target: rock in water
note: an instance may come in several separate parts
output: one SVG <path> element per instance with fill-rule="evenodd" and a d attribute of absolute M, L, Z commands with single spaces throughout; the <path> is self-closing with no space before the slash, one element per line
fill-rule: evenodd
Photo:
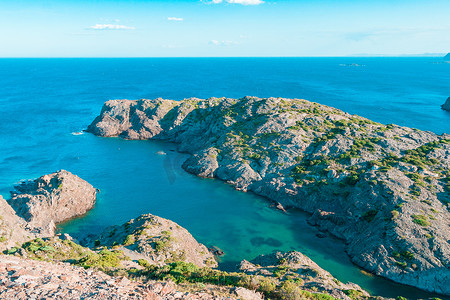
<path fill-rule="evenodd" d="M 49 234 L 53 236 L 55 224 L 83 214 L 94 207 L 96 196 L 96 189 L 87 182 L 75 175 L 65 170 L 62 170 L 57 172 L 43 176 L 33 181 L 26 181 L 15 187 L 16 191 L 12 194 L 12 198 L 7 201 L 16 212 L 18 216 L 24 219 L 29 225 Z"/>
<path fill-rule="evenodd" d="M 450 97 L 448 97 L 446 101 L 442 106 L 441 104 L 441 107 L 443 110 L 450 111 Z"/>

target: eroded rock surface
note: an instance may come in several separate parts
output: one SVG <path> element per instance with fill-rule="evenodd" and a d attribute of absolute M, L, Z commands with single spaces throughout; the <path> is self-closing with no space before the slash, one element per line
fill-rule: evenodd
<path fill-rule="evenodd" d="M 98 136 L 120 136 L 127 139 L 160 139 L 179 143 L 179 150 L 193 154 L 182 166 L 188 171 L 201 176 L 218 178 L 233 184 L 237 189 L 254 192 L 279 203 L 284 207 L 298 207 L 312 214 L 310 223 L 348 242 L 347 251 L 354 262 L 372 272 L 398 282 L 441 293 L 450 294 L 450 211 L 450 134 L 437 135 L 433 133 L 391 124 L 385 125 L 326 106 L 298 99 L 244 97 L 240 99 L 213 98 L 205 100 L 189 99 L 181 101 L 163 100 L 114 100 L 106 102 L 101 113 L 87 129 Z"/>
<path fill-rule="evenodd" d="M 25 220 L 29 226 L 35 228 L 42 233 L 47 233 L 49 236 L 54 234 L 55 224 L 83 214 L 94 207 L 96 196 L 96 191 L 94 187 L 79 177 L 65 170 L 62 170 L 57 172 L 39 177 L 38 179 L 24 182 L 16 186 L 11 198 L 7 201 L 15 211 L 17 215 Z"/>
<path fill-rule="evenodd" d="M 113 226 L 109 228 L 99 236 L 89 238 L 88 246 L 107 246 L 120 245 L 119 249 L 123 250 L 126 255 L 135 260 L 144 259 L 150 263 L 155 264 L 160 266 L 171 262 L 182 261 L 192 263 L 197 266 L 202 267 L 206 266 L 213 267 L 217 266 L 217 263 L 212 255 L 205 246 L 197 242 L 188 231 L 172 221 L 156 216 L 149 214 L 145 214 L 129 221 L 121 226 Z"/>

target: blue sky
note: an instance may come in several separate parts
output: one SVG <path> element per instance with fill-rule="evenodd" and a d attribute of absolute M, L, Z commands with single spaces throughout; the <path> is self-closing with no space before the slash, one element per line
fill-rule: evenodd
<path fill-rule="evenodd" d="M 76 1 L 0 0 L 0 57 L 111 57 L 262 56 L 348 56 L 365 54 L 374 55 L 378 54 L 393 55 L 431 53 L 444 53 L 450 51 L 450 0 L 380 0 L 376 1 L 362 0 L 277 0 L 194 0 L 160 1 L 138 0 L 131 1 L 117 0 Z"/>

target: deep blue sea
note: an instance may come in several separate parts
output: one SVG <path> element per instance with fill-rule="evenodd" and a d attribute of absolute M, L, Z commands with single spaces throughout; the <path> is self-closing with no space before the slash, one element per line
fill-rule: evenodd
<path fill-rule="evenodd" d="M 270 207 L 266 200 L 251 194 L 236 191 L 226 184 L 217 180 L 198 178 L 183 171 L 180 166 L 187 156 L 176 152 L 176 145 L 154 141 L 127 141 L 116 138 L 99 138 L 87 133 L 78 135 L 99 114 L 102 104 L 109 99 L 165 98 L 179 100 L 190 97 L 241 97 L 245 96 L 302 98 L 328 105 L 384 123 L 393 123 L 439 133 L 450 133 L 450 113 L 439 108 L 450 95 L 450 64 L 442 64 L 440 58 L 132 58 L 126 59 L 0 59 L 0 194 L 7 198 L 14 184 L 62 169 L 71 171 L 101 190 L 95 208 L 84 217 L 60 225 L 60 229 L 77 237 L 99 231 L 109 225 L 120 224 L 143 213 L 150 213 L 173 220 L 189 230 L 197 240 L 207 245 L 217 245 L 226 252 L 221 263 L 223 268 L 231 269 L 241 259 L 252 259 L 259 254 L 280 250 L 300 250 L 342 281 L 352 281 L 377 295 L 415 298 L 430 296 L 413 288 L 402 286 L 377 277 L 366 275 L 348 260 L 341 242 L 330 238 L 320 239 L 315 236 L 317 231 L 306 223 L 306 215 L 295 211 L 285 214 Z M 155 153 L 161 150 L 166 151 L 166 157 Z"/>

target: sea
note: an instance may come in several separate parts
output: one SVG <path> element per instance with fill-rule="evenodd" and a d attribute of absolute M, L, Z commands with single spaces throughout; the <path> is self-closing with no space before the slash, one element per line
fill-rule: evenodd
<path fill-rule="evenodd" d="M 229 185 L 218 180 L 200 178 L 184 172 L 181 165 L 188 155 L 177 152 L 175 144 L 158 141 L 129 141 L 118 138 L 102 138 L 83 132 L 99 113 L 104 102 L 110 99 L 152 99 L 156 98 L 173 99 L 223 97 L 240 98 L 246 96 L 300 98 L 331 106 L 383 123 L 391 123 L 439 133 L 450 133 L 450 112 L 443 111 L 440 106 L 450 95 L 450 65 L 439 58 L 404 57 L 400 58 L 339 57 L 335 58 L 56 58 L 0 59 L 0 194 L 6 198 L 17 183 L 65 168 L 100 189 L 95 208 L 83 216 L 58 225 L 58 230 L 80 238 L 88 234 L 96 233 L 111 225 L 121 224 L 144 213 L 149 213 L 173 220 L 188 230 L 201 243 L 223 249 L 225 253 L 220 262 L 220 267 L 226 270 L 233 270 L 238 262 L 275 251 L 301 251 L 343 282 L 355 282 L 373 294 L 390 297 L 403 296 L 411 299 L 426 298 L 434 295 L 369 274 L 352 264 L 345 252 L 344 243 L 331 237 L 317 238 L 317 229 L 307 224 L 308 214 L 295 210 L 284 213 L 271 207 L 268 201 L 251 193 L 236 191 Z"/>

